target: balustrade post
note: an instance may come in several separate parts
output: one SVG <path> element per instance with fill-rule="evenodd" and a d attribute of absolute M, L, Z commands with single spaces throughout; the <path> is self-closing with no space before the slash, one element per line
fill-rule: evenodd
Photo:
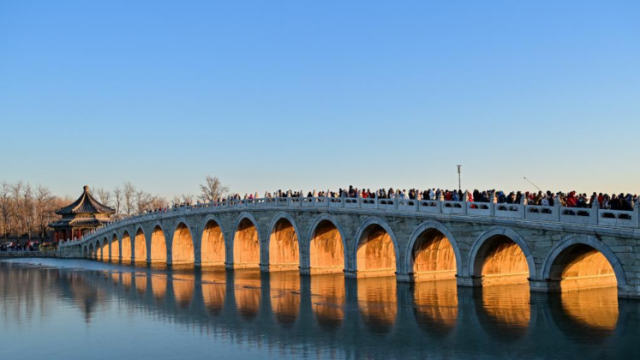
<path fill-rule="evenodd" d="M 419 212 L 419 205 L 420 203 L 419 196 L 415 196 L 417 197 L 414 199 L 415 204 L 414 205 L 414 210 L 415 212 Z"/>
<path fill-rule="evenodd" d="M 521 198 L 520 205 L 520 216 L 523 220 L 525 218 L 526 214 L 526 208 L 528 204 L 528 200 L 526 196 L 527 195 L 523 193 Z"/>
<path fill-rule="evenodd" d="M 593 200 L 590 216 L 591 217 L 590 221 L 592 225 L 598 225 L 599 221 L 599 213 L 600 207 L 599 202 L 596 198 L 594 202 Z"/>
<path fill-rule="evenodd" d="M 495 191 L 492 191 L 490 195 L 490 201 L 489 205 L 490 211 L 490 215 L 493 217 L 495 217 L 496 213 L 496 205 L 497 201 Z"/>
<path fill-rule="evenodd" d="M 636 228 L 640 228 L 640 195 L 634 205 L 633 216 L 633 220 Z"/>
<path fill-rule="evenodd" d="M 394 210 L 396 210 L 396 212 L 399 208 L 399 201 L 400 199 L 396 192 L 393 200 L 394 204 Z"/>
<path fill-rule="evenodd" d="M 375 209 L 379 209 L 379 200 L 378 193 L 376 190 L 374 193 L 374 199 Z"/>
<path fill-rule="evenodd" d="M 463 205 L 462 209 L 462 213 L 466 215 L 467 213 L 468 215 L 468 200 L 469 192 L 467 191 L 465 191 L 463 195 L 463 201 L 462 205 Z"/>
<path fill-rule="evenodd" d="M 438 190 L 437 194 L 436 195 L 436 201 L 438 213 L 442 213 L 444 197 L 442 191 Z"/>
<path fill-rule="evenodd" d="M 559 222 L 561 221 L 562 217 L 561 218 L 562 205 L 559 196 L 557 196 L 554 200 L 554 207 L 553 211 L 555 215 L 555 220 Z"/>

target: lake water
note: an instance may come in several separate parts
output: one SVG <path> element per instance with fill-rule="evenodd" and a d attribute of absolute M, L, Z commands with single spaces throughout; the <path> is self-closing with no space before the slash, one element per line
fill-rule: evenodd
<path fill-rule="evenodd" d="M 400 285 L 393 278 L 346 280 L 341 276 L 300 276 L 296 273 L 261 274 L 255 271 L 153 269 L 80 260 L 22 259 L 0 261 L 0 359 L 46 359 L 50 360 L 97 359 L 473 359 L 640 359 L 640 301 L 617 300 L 615 288 L 554 294 L 530 294 L 527 286 L 501 286 L 478 289 L 457 288 L 454 280 Z"/>

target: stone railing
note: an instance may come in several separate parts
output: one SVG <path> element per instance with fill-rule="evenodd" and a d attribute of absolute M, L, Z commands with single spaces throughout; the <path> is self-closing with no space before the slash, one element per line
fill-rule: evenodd
<path fill-rule="evenodd" d="M 280 198 L 232 199 L 216 202 L 172 208 L 167 210 L 134 216 L 108 224 L 78 240 L 61 241 L 59 246 L 64 247 L 83 244 L 86 239 L 111 233 L 112 229 L 179 214 L 235 209 L 261 209 L 284 208 L 290 209 L 305 208 L 318 208 L 364 210 L 386 213 L 415 213 L 455 215 L 517 219 L 541 222 L 554 222 L 616 228 L 640 229 L 640 204 L 635 204 L 634 211 L 620 211 L 601 209 L 597 206 L 590 208 L 563 207 L 558 203 L 554 206 L 548 206 L 486 202 L 431 200 L 365 198 L 327 197 L 284 197 Z"/>

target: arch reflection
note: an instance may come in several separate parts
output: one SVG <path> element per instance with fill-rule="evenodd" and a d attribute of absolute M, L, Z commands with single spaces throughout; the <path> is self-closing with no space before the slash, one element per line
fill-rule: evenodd
<path fill-rule="evenodd" d="M 577 343 L 600 343 L 614 334 L 619 322 L 620 314 L 617 288 L 613 287 L 563 292 L 554 296 L 551 303 L 555 305 L 551 307 L 554 322 L 563 334 Z"/>
<path fill-rule="evenodd" d="M 262 297 L 261 280 L 261 275 L 259 271 L 255 270 L 239 270 L 234 273 L 234 287 L 235 303 L 237 311 L 243 319 L 250 321 L 256 318 L 258 314 Z"/>
<path fill-rule="evenodd" d="M 430 334 L 438 337 L 447 335 L 455 328 L 458 317 L 458 299 L 457 284 L 456 280 L 444 280 L 442 281 L 437 281 L 419 282 L 415 283 L 413 296 L 414 306 L 413 310 L 418 326 L 424 331 Z"/>
<path fill-rule="evenodd" d="M 193 274 L 181 274 L 179 275 L 173 275 L 172 280 L 173 293 L 175 301 L 177 306 L 181 308 L 188 308 L 190 305 L 193 299 L 195 288 L 195 280 Z"/>
<path fill-rule="evenodd" d="M 286 327 L 292 327 L 297 320 L 300 308 L 300 275 L 296 272 L 279 272 L 270 274 L 269 279 L 271 307 L 277 321 Z"/>
<path fill-rule="evenodd" d="M 319 275 L 311 278 L 311 300 L 312 310 L 319 325 L 324 331 L 334 331 L 341 326 L 345 318 L 345 308 L 346 299 L 345 282 L 344 275 Z"/>
<path fill-rule="evenodd" d="M 362 278 L 357 280 L 357 293 L 358 305 L 361 317 L 364 323 L 370 332 L 378 334 L 385 334 L 391 331 L 395 323 L 397 315 L 397 295 L 396 282 L 395 278 Z"/>
<path fill-rule="evenodd" d="M 530 290 L 528 284 L 515 284 L 511 285 L 507 285 L 486 287 L 481 289 L 481 299 L 475 303 L 480 305 L 476 307 L 478 319 L 481 325 L 489 335 L 502 341 L 511 341 L 520 338 L 526 334 L 529 328 L 532 317 L 530 301 Z"/>
<path fill-rule="evenodd" d="M 219 315 L 223 312 L 226 293 L 226 280 L 227 274 L 223 271 L 219 271 L 217 272 L 207 272 L 202 274 L 202 293 L 204 305 L 210 315 Z"/>

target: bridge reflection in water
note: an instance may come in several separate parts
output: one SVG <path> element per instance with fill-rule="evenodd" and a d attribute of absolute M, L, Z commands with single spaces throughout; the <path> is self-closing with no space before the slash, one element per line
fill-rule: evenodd
<path fill-rule="evenodd" d="M 481 354 L 508 355 L 516 346 L 520 355 L 530 357 L 551 354 L 560 356 L 613 357 L 639 349 L 634 338 L 639 331 L 640 305 L 632 301 L 618 300 L 615 288 L 574 291 L 552 294 L 529 293 L 527 284 L 498 285 L 479 288 L 457 288 L 455 280 L 428 281 L 411 284 L 397 283 L 394 278 L 345 279 L 341 274 L 302 276 L 295 272 L 260 273 L 257 269 L 192 271 L 156 270 L 102 264 L 100 271 L 27 267 L 0 262 L 0 299 L 11 297 L 34 304 L 52 301 L 52 293 L 79 308 L 90 325 L 98 309 L 125 319 L 135 310 L 154 314 L 151 321 L 168 321 L 166 325 L 181 324 L 213 334 L 228 334 L 237 342 L 290 350 L 303 348 L 311 358 L 407 358 L 428 356 L 460 358 Z M 11 318 L 12 307 L 3 306 L 4 318 Z M 118 299 L 118 306 L 108 299 Z"/>

